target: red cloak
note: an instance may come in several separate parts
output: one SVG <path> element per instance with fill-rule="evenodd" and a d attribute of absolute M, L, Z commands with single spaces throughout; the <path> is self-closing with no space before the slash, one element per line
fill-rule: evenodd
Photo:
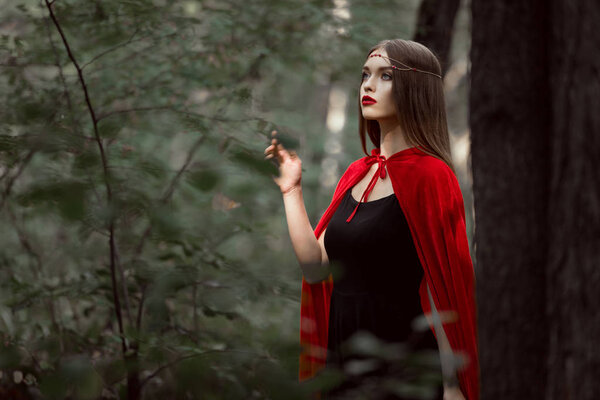
<path fill-rule="evenodd" d="M 314 231 L 317 240 L 326 227 L 345 194 L 350 189 L 366 175 L 373 163 L 379 163 L 378 169 L 360 200 L 366 201 L 378 178 L 385 178 L 387 169 L 394 191 L 408 223 L 424 273 L 419 289 L 422 309 L 425 315 L 431 311 L 426 285 L 429 286 L 433 300 L 438 312 L 457 311 L 458 321 L 442 323 L 453 353 L 460 353 L 467 357 L 467 365 L 457 373 L 461 390 L 467 400 L 479 400 L 479 372 L 476 317 L 475 278 L 466 232 L 463 197 L 456 177 L 445 162 L 422 151 L 415 146 L 396 153 L 385 159 L 378 148 L 373 149 L 370 156 L 366 156 L 353 162 L 344 173 L 337 184 L 332 200 Z M 331 274 L 328 279 L 312 285 L 302 278 L 300 341 L 302 348 L 300 356 L 299 380 L 302 381 L 312 377 L 325 365 L 328 333 L 329 305 L 333 281 Z M 360 202 L 347 221 L 360 211 Z M 435 335 L 433 325 L 429 325 Z"/>

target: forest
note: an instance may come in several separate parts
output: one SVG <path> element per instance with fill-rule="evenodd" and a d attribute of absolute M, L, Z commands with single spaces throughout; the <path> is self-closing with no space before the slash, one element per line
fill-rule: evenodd
<path fill-rule="evenodd" d="M 362 68 L 370 48 L 381 40 L 399 38 L 421 42 L 434 52 L 441 62 L 452 156 L 464 201 L 467 234 L 476 278 L 482 399 L 593 399 L 600 391 L 594 374 L 600 369 L 600 315 L 596 308 L 600 241 L 600 176 L 593 162 L 600 159 L 600 120 L 595 109 L 600 92 L 600 33 L 593 27 L 600 17 L 600 4 L 592 0 L 519 2 L 472 0 L 254 0 L 92 0 L 0 0 L 0 379 L 0 399 L 307 399 L 339 378 L 334 372 L 307 382 L 298 382 L 301 271 L 290 240 L 281 193 L 273 181 L 278 165 L 263 158 L 275 129 L 282 144 L 302 157 L 302 188 L 308 216 L 314 228 L 328 205 L 340 176 L 352 162 L 364 156 L 358 133 L 359 93 Z M 413 398 L 433 399 L 439 354 L 425 352 L 401 359 L 407 373 L 388 390 Z M 358 335 L 355 346 L 372 357 L 386 357 L 386 347 L 372 337 Z M 412 324 L 415 330 L 430 329 L 422 318 Z"/>

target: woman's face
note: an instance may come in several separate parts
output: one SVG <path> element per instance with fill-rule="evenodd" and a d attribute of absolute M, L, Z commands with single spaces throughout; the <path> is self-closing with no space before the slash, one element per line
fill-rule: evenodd
<path fill-rule="evenodd" d="M 392 92 L 392 87 L 393 71 L 390 63 L 387 59 L 387 52 L 383 48 L 372 52 L 363 67 L 362 74 L 362 82 L 360 88 L 361 107 L 363 118 L 370 120 L 378 120 L 397 119 Z M 375 100 L 375 102 L 365 100 L 363 96 L 368 96 Z M 380 54 L 385 57 L 370 57 L 375 54 Z"/>

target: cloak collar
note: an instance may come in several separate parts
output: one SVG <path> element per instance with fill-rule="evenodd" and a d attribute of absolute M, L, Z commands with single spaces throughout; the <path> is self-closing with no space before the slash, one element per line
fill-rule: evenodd
<path fill-rule="evenodd" d="M 366 188 L 353 211 L 346 221 L 349 223 L 353 218 L 362 202 L 367 202 L 369 196 L 377 182 L 377 178 L 385 179 L 386 175 L 386 157 L 380 154 L 380 148 L 375 148 L 371 150 L 371 156 L 366 157 L 364 161 L 366 164 L 367 170 L 371 168 L 372 164 L 378 163 L 377 169 Z M 417 150 L 416 147 L 411 147 L 395 153 L 388 158 L 391 159 L 397 159 L 410 154 L 414 154 Z"/>

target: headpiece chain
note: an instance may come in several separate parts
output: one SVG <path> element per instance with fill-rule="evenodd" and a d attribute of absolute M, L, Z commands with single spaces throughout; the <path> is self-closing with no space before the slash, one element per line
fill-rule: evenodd
<path fill-rule="evenodd" d="M 394 61 L 408 68 L 400 68 L 390 63 L 392 68 L 397 70 L 406 71 L 413 71 L 427 73 L 438 77 L 442 80 L 442 76 L 438 74 L 428 71 L 422 70 L 412 67 L 409 66 L 400 61 L 393 59 L 394 58 L 384 56 L 380 54 L 373 54 L 369 56 L 369 58 L 374 57 L 379 57 L 386 58 L 390 60 Z"/>

